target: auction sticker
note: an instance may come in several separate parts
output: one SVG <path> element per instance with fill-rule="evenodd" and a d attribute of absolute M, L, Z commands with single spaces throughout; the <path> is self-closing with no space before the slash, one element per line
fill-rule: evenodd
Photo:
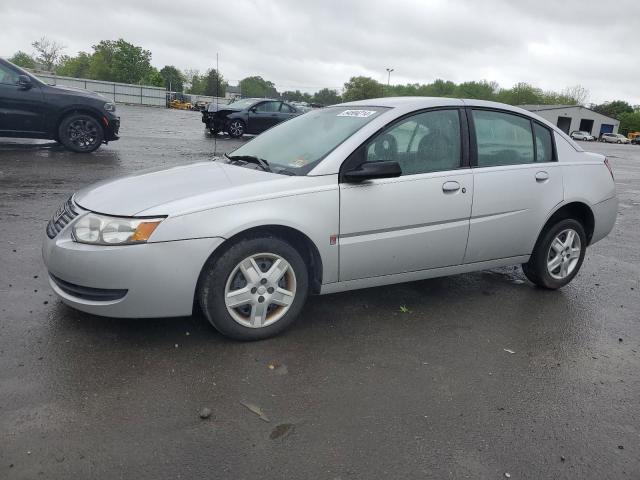
<path fill-rule="evenodd" d="M 376 111 L 364 110 L 346 110 L 336 115 L 339 117 L 352 117 L 365 118 L 377 113 Z"/>

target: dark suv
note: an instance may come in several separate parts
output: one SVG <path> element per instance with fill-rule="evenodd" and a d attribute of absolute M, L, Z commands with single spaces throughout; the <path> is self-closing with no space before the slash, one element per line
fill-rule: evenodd
<path fill-rule="evenodd" d="M 99 94 L 87 90 L 68 87 L 47 85 L 29 73 L 4 59 L 0 59 L 0 137 L 37 138 L 56 140 L 72 151 L 79 152 L 91 152 L 97 149 L 101 144 L 118 139 L 119 118 L 115 113 L 115 104 Z"/>

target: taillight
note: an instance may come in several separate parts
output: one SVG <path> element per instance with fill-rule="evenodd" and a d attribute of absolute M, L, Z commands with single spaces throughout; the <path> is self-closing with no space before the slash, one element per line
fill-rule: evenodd
<path fill-rule="evenodd" d="M 615 181 L 611 165 L 610 164 L 608 159 L 606 158 L 605 157 L 604 163 L 608 169 L 611 175 L 613 181 L 614 179 Z"/>

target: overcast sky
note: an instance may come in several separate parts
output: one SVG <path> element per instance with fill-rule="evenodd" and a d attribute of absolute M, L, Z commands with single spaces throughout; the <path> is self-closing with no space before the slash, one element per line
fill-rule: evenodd
<path fill-rule="evenodd" d="M 506 0 L 257 0 L 253 1 L 183 0 L 178 2 L 165 0 L 0 0 L 0 56 L 11 56 L 17 49 L 32 53 L 31 42 L 44 35 L 67 46 L 65 53 L 72 55 L 81 50 L 91 51 L 91 46 L 101 40 L 122 38 L 152 51 L 154 66 L 174 65 L 181 69 L 194 68 L 204 71 L 215 64 L 216 51 L 220 53 L 220 71 L 231 83 L 250 75 L 259 75 L 274 82 L 279 90 L 315 91 L 323 87 L 340 89 L 350 76 L 365 75 L 387 83 L 386 67 L 394 68 L 391 83 L 428 82 L 441 78 L 457 82 L 483 79 L 494 80 L 506 88 L 522 80 L 544 89 L 560 90 L 579 83 L 590 91 L 590 102 L 622 99 L 640 105 L 640 62 L 637 55 L 637 45 L 640 38 L 640 19 L 637 0 L 618 0 L 614 2 L 555 0 L 520 1 Z"/>

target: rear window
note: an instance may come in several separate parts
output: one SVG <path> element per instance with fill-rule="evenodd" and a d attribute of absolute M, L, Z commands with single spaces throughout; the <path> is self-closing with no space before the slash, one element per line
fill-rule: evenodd
<path fill-rule="evenodd" d="M 554 160 L 553 155 L 553 144 L 551 132 L 546 128 L 534 122 L 534 128 L 536 151 L 536 162 L 551 162 Z"/>

